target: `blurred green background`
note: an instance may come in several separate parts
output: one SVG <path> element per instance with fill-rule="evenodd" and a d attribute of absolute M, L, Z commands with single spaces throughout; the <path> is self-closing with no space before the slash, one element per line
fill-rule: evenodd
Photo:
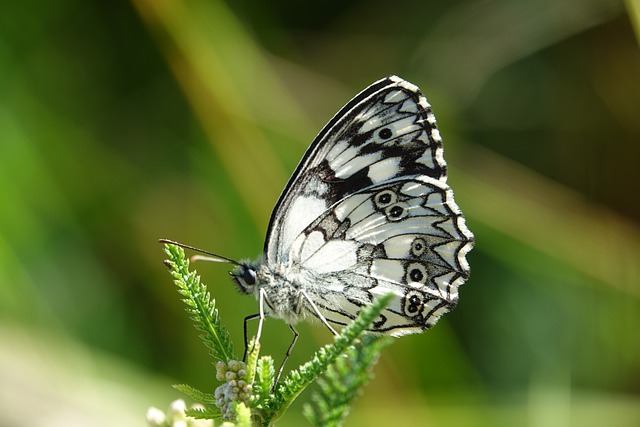
<path fill-rule="evenodd" d="M 640 10 L 637 1 L 589 0 L 376 1 L 274 2 L 201 0 L 57 1 L 28 0 L 0 5 L 0 426 L 142 426 L 147 406 L 165 407 L 178 396 L 170 384 L 187 383 L 211 392 L 215 386 L 214 371 L 165 269 L 158 237 L 170 238 L 238 259 L 258 256 L 272 207 L 312 137 L 344 103 L 372 81 L 395 73 L 422 87 L 438 118 L 455 195 L 478 242 L 469 258 L 473 276 L 461 290 L 460 306 L 426 334 L 401 338 L 385 351 L 374 379 L 353 409 L 347 425 L 502 426 L 640 426 L 640 53 L 637 40 Z M 238 346 L 242 345 L 242 317 L 256 312 L 256 302 L 235 292 L 223 265 L 198 265 Z M 301 363 L 330 336 L 325 329 L 301 324 L 302 335 L 289 366 Z M 291 336 L 283 321 L 267 321 L 263 351 L 281 359 Z M 286 415 L 280 425 L 300 425 L 299 404 Z"/>

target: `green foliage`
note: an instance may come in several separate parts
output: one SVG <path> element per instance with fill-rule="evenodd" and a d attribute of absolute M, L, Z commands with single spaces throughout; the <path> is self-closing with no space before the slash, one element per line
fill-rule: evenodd
<path fill-rule="evenodd" d="M 312 396 L 313 405 L 305 405 L 303 414 L 316 426 L 339 426 L 347 416 L 352 402 L 357 396 L 362 388 L 372 377 L 371 370 L 377 361 L 382 348 L 390 343 L 390 337 L 366 335 L 359 344 L 348 349 L 346 358 L 338 358 L 317 381 L 320 390 Z"/>
<path fill-rule="evenodd" d="M 390 342 L 388 338 L 368 335 L 366 331 L 388 303 L 391 295 L 383 296 L 361 311 L 360 315 L 337 336 L 334 341 L 318 350 L 310 361 L 292 371 L 274 387 L 275 371 L 273 359 L 269 356 L 259 357 L 260 344 L 252 340 L 249 344 L 249 351 L 246 363 L 231 359 L 232 349 L 228 334 L 222 325 L 213 300 L 195 272 L 188 271 L 189 265 L 182 248 L 166 243 L 166 252 L 170 258 L 167 263 L 192 318 L 212 356 L 218 360 L 216 378 L 224 383 L 211 395 L 184 384 L 173 386 L 202 405 L 185 411 L 187 416 L 197 419 L 226 419 L 225 425 L 246 426 L 250 425 L 273 426 L 306 387 L 323 375 L 319 392 L 314 397 L 314 406 L 306 410 L 307 416 L 317 426 L 339 426 L 348 413 L 352 401 L 358 394 L 362 386 L 371 379 L 371 370 L 384 346 Z M 321 413 L 327 408 L 332 408 L 325 414 Z"/>
<path fill-rule="evenodd" d="M 255 407 L 265 411 L 269 406 L 269 400 L 271 396 L 271 391 L 275 377 L 275 371 L 273 358 L 269 356 L 262 356 L 258 362 L 256 372 L 256 380 L 254 384 L 255 399 Z"/>
<path fill-rule="evenodd" d="M 204 404 L 215 404 L 215 396 L 209 393 L 205 393 L 190 386 L 185 384 L 177 384 L 172 387 L 177 390 L 186 395 L 195 401 Z"/>
<path fill-rule="evenodd" d="M 185 415 L 192 418 L 200 420 L 204 420 L 217 419 L 221 418 L 221 412 L 215 408 L 208 407 L 206 408 L 202 408 L 196 407 L 198 408 L 190 408 L 185 410 Z"/>
<path fill-rule="evenodd" d="M 184 250 L 174 245 L 166 244 L 165 251 L 170 258 L 165 262 L 170 269 L 179 293 L 184 297 L 183 302 L 188 306 L 187 310 L 195 324 L 195 328 L 202 333 L 200 336 L 213 357 L 217 360 L 227 363 L 234 358 L 233 353 L 233 347 L 226 329 L 221 325 L 217 309 L 215 307 L 215 301 L 211 298 L 204 285 L 200 282 L 200 278 L 195 271 L 189 272 L 189 260 L 185 257 Z"/>
<path fill-rule="evenodd" d="M 238 427 L 252 427 L 252 416 L 250 408 L 243 403 L 239 403 L 235 409 L 235 413 L 237 414 L 235 426 Z"/>

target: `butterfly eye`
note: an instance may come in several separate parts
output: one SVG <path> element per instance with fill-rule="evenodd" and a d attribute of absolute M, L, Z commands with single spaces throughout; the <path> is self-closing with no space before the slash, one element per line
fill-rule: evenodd
<path fill-rule="evenodd" d="M 250 285 L 255 285 L 256 281 L 256 274 L 254 270 L 249 268 L 245 268 L 242 274 L 242 278 L 245 283 L 246 284 L 252 286 Z"/>
<path fill-rule="evenodd" d="M 426 243 L 424 239 L 420 238 L 417 238 L 412 242 L 411 247 L 411 254 L 416 257 L 420 256 L 425 252 L 426 248 Z"/>
<path fill-rule="evenodd" d="M 385 214 L 390 221 L 396 221 L 405 218 L 408 214 L 405 204 L 399 203 L 387 207 L 385 210 Z"/>
<path fill-rule="evenodd" d="M 410 291 L 405 295 L 404 301 L 403 308 L 406 315 L 412 317 L 422 314 L 424 307 L 424 298 L 422 294 L 416 291 Z"/>
<path fill-rule="evenodd" d="M 386 207 L 396 202 L 397 198 L 396 194 L 390 190 L 385 190 L 376 194 L 374 198 L 374 202 L 377 208 L 381 209 Z"/>
<path fill-rule="evenodd" d="M 425 283 L 427 279 L 427 273 L 426 269 L 422 264 L 416 263 L 412 263 L 407 266 L 406 272 L 406 281 L 409 283 Z"/>
<path fill-rule="evenodd" d="M 378 132 L 378 136 L 382 139 L 389 139 L 393 134 L 393 132 L 388 128 L 383 128 Z"/>

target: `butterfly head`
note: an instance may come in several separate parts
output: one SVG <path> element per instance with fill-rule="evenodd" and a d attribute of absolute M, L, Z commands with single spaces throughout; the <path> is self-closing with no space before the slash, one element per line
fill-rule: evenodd
<path fill-rule="evenodd" d="M 201 253 L 190 257 L 190 262 L 201 261 L 205 261 L 232 264 L 236 266 L 234 270 L 229 273 L 240 291 L 245 294 L 252 294 L 256 287 L 258 281 L 257 276 L 257 271 L 258 263 L 239 262 L 229 258 L 207 251 L 188 245 L 165 239 L 160 239 L 160 243 L 175 245 L 183 248 L 199 252 Z"/>
<path fill-rule="evenodd" d="M 256 266 L 248 263 L 240 262 L 234 270 L 229 273 L 240 291 L 244 294 L 253 294 L 258 281 L 257 278 Z"/>

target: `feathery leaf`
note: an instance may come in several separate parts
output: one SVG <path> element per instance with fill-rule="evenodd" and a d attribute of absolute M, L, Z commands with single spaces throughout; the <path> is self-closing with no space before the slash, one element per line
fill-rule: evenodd
<path fill-rule="evenodd" d="M 196 329 L 201 332 L 200 336 L 214 358 L 226 363 L 235 358 L 233 354 L 233 347 L 226 329 L 222 326 L 214 300 L 207 291 L 206 286 L 200 282 L 200 278 L 195 271 L 189 272 L 189 261 L 185 256 L 183 249 L 175 245 L 165 244 L 165 251 L 169 258 L 165 263 L 169 266 L 179 293 L 183 296 L 183 302 L 188 306 L 187 310 L 195 324 Z"/>

